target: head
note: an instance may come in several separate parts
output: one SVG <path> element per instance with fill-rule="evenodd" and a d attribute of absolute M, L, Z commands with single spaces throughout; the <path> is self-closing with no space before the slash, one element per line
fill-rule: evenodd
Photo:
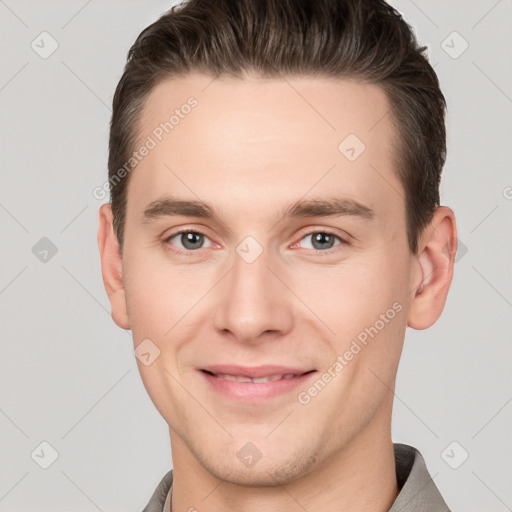
<path fill-rule="evenodd" d="M 151 364 L 139 363 L 142 379 L 156 407 L 169 424 L 173 444 L 211 473 L 235 483 L 270 484 L 296 479 L 357 442 L 382 441 L 389 432 L 394 381 L 407 325 L 421 330 L 433 324 L 442 312 L 451 281 L 456 247 L 455 219 L 450 209 L 439 205 L 439 183 L 446 155 L 445 102 L 435 73 L 402 17 L 382 0 L 193 0 L 173 8 L 141 33 L 129 51 L 128 60 L 114 96 L 109 149 L 110 204 L 101 206 L 99 239 L 104 280 L 116 324 L 133 332 L 134 344 L 151 352 Z M 225 364 L 252 367 L 271 364 L 297 368 L 306 375 L 295 380 L 293 391 L 266 399 L 236 400 L 218 391 L 206 369 Z M 256 466 L 246 467 L 240 454 L 255 447 L 262 457 Z"/>

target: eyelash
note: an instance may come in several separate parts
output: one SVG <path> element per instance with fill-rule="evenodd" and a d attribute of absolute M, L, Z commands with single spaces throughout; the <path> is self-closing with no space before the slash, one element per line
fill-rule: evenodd
<path fill-rule="evenodd" d="M 316 254 L 330 254 L 337 249 L 334 248 L 347 245 L 349 243 L 338 235 L 332 232 L 323 230 L 315 230 L 304 234 L 300 239 L 299 242 L 305 238 L 314 234 L 322 234 L 335 237 L 341 242 L 332 248 L 325 250 L 309 249 L 309 251 L 312 251 Z M 209 237 L 204 233 L 198 230 L 182 229 L 166 237 L 164 241 L 171 246 L 169 240 L 183 233 L 192 233 L 202 235 L 207 238 Z M 184 255 L 187 257 L 194 256 L 200 249 L 192 250 L 182 250 L 170 249 L 174 252 L 180 255 Z"/>

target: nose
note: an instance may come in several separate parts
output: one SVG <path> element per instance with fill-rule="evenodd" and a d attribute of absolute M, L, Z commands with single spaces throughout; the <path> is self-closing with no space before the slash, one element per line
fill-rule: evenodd
<path fill-rule="evenodd" d="M 276 262 L 268 252 L 264 251 L 254 261 L 249 262 L 235 252 L 232 269 L 219 285 L 219 292 L 214 319 L 214 325 L 216 329 L 224 334 L 229 333 L 237 340 L 244 343 L 258 343 L 264 339 L 269 340 L 290 332 L 293 326 L 294 317 L 293 312 L 293 294 L 287 286 L 285 271 Z"/>

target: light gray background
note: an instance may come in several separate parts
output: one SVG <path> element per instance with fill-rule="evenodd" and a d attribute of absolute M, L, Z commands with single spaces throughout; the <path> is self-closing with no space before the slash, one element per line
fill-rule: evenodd
<path fill-rule="evenodd" d="M 107 142 L 111 100 L 129 48 L 139 32 L 174 4 L 168 1 L 70 1 L 0 0 L 1 69 L 0 76 L 1 181 L 0 186 L 1 257 L 0 278 L 1 337 L 0 370 L 0 511 L 140 511 L 171 464 L 168 428 L 148 397 L 139 376 L 130 334 L 114 326 L 103 286 L 96 238 L 98 202 L 91 193 L 107 176 Z M 511 364 L 511 211 L 512 207 L 511 144 L 512 80 L 510 71 L 512 0 L 452 1 L 392 1 L 414 28 L 421 42 L 427 46 L 448 103 L 448 157 L 442 185 L 442 203 L 455 209 L 461 247 L 445 312 L 435 326 L 425 331 L 408 331 L 397 384 L 393 424 L 393 439 L 416 446 L 423 454 L 433 478 L 454 511 L 512 511 Z M 46 30 L 60 45 L 48 59 L 41 58 L 30 45 Z M 41 455 L 42 441 L 50 443 L 58 453 L 58 459 L 45 471 L 30 456 L 34 450 Z M 43 237 L 48 237 L 59 251 L 45 263 L 34 255 L 31 248 Z M 455 59 L 464 44 L 454 31 L 467 41 L 469 48 Z M 449 466 L 462 462 L 465 449 L 470 456 L 457 470 Z"/>

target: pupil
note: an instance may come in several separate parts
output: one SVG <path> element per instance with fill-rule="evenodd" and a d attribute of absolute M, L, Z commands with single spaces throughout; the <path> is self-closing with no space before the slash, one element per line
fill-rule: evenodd
<path fill-rule="evenodd" d="M 203 235 L 202 235 L 198 233 L 194 233 L 190 232 L 191 233 L 183 233 L 182 236 L 182 243 L 185 248 L 190 249 L 195 249 L 200 248 L 202 241 Z"/>
<path fill-rule="evenodd" d="M 325 233 L 317 233 L 313 238 L 313 245 L 316 249 L 320 249 L 331 248 L 333 245 L 334 239 L 335 238 L 330 235 Z M 318 248 L 315 244 L 319 241 L 320 245 Z M 326 241 L 328 245 L 322 245 L 323 242 L 325 244 Z"/>

